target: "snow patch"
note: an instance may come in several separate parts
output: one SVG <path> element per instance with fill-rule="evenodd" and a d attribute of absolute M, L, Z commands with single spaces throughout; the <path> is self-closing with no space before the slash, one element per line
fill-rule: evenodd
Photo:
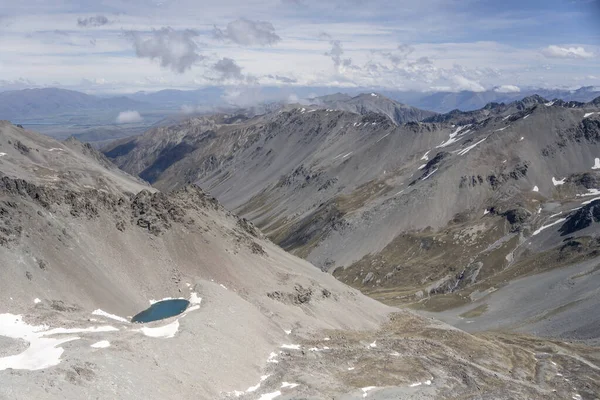
<path fill-rule="evenodd" d="M 524 139 L 524 137 L 520 137 L 519 141 L 523 141 Z"/>
<path fill-rule="evenodd" d="M 296 383 L 294 383 L 282 382 L 281 387 L 282 388 L 294 388 L 300 385 Z"/>
<path fill-rule="evenodd" d="M 0 157 L 6 156 L 7 154 L 8 153 L 0 152 Z"/>
<path fill-rule="evenodd" d="M 503 131 L 509 127 L 511 126 L 509 125 L 505 126 L 507 127 L 500 128 L 495 130 L 494 132 Z"/>
<path fill-rule="evenodd" d="M 350 152 L 346 154 L 342 157 L 343 159 L 346 158 L 352 154 L 354 153 L 352 152 Z"/>
<path fill-rule="evenodd" d="M 60 148 L 51 148 L 47 150 L 50 152 L 57 151 L 65 151 L 64 149 Z"/>
<path fill-rule="evenodd" d="M 593 167 L 592 168 L 593 170 L 600 169 L 600 158 L 595 158 L 595 163 Z"/>
<path fill-rule="evenodd" d="M 487 209 L 485 209 L 484 212 L 483 216 L 484 215 L 486 215 L 490 213 L 491 212 Z"/>
<path fill-rule="evenodd" d="M 433 170 L 433 171 L 423 178 L 422 177 L 422 181 L 426 180 L 427 179 L 435 173 L 438 169 L 437 168 Z"/>
<path fill-rule="evenodd" d="M 458 141 L 459 139 L 457 136 L 462 130 L 466 128 L 471 125 L 466 125 L 464 126 L 458 126 L 456 130 L 449 135 L 449 139 L 448 140 L 443 142 L 439 145 L 438 144 L 437 148 L 446 147 Z M 471 130 L 467 131 L 463 134 L 463 135 L 469 132 Z"/>
<path fill-rule="evenodd" d="M 141 328 L 140 331 L 146 336 L 154 338 L 173 338 L 178 331 L 179 327 L 179 320 L 172 321 L 173 322 L 163 326 L 154 328 L 146 327 Z"/>
<path fill-rule="evenodd" d="M 390 132 L 386 134 L 385 135 L 376 141 L 376 143 L 378 143 L 388 136 L 389 136 L 391 132 Z"/>
<path fill-rule="evenodd" d="M 417 170 L 420 170 L 426 167 L 427 164 L 423 164 L 417 168 L 419 169 Z"/>
<path fill-rule="evenodd" d="M 331 349 L 330 348 L 326 346 L 325 346 L 321 349 L 320 349 L 316 347 L 309 348 L 309 351 L 314 352 L 319 352 L 327 350 Z"/>
<path fill-rule="evenodd" d="M 275 391 L 277 392 L 268 393 L 261 395 L 259 399 L 257 400 L 270 400 L 274 399 L 282 394 L 280 391 Z"/>
<path fill-rule="evenodd" d="M 528 118 L 531 114 L 527 114 L 529 115 L 524 116 L 523 120 L 524 118 L 524 120 Z"/>
<path fill-rule="evenodd" d="M 261 375 L 260 381 L 257 385 L 249 387 L 246 391 L 248 393 L 253 392 L 259 389 L 262 383 L 270 377 L 270 375 L 263 375 L 262 377 Z"/>
<path fill-rule="evenodd" d="M 428 161 L 429 159 L 428 154 L 432 151 L 431 150 L 427 151 L 422 157 L 421 160 L 423 160 Z"/>
<path fill-rule="evenodd" d="M 89 347 L 96 348 L 106 348 L 110 347 L 110 342 L 105 340 L 94 343 Z"/>
<path fill-rule="evenodd" d="M 532 190 L 535 192 L 539 192 L 539 190 L 538 186 L 534 186 L 534 188 Z"/>
<path fill-rule="evenodd" d="M 474 144 L 469 146 L 462 150 L 458 152 L 458 156 L 459 154 L 461 156 L 466 154 L 471 150 L 481 143 L 487 139 L 487 137 Z"/>
<path fill-rule="evenodd" d="M 118 329 L 110 326 L 103 326 L 87 328 L 57 328 L 51 329 L 46 325 L 30 325 L 24 322 L 21 315 L 17 315 L 6 313 L 0 315 L 0 336 L 4 336 L 15 339 L 21 339 L 29 342 L 29 347 L 19 354 L 0 358 L 0 371 L 10 369 L 39 370 L 58 365 L 60 362 L 64 349 L 58 346 L 64 343 L 80 339 L 81 338 L 73 336 L 59 339 L 47 338 L 48 335 L 90 332 L 101 332 L 118 331 Z"/>
<path fill-rule="evenodd" d="M 596 189 L 588 189 L 588 193 L 584 194 L 576 194 L 576 197 L 583 197 L 595 195 L 600 195 L 600 190 Z"/>
<path fill-rule="evenodd" d="M 276 359 L 278 355 L 276 352 L 271 352 L 268 359 L 267 360 L 268 363 L 278 363 L 278 359 L 277 361 Z"/>
<path fill-rule="evenodd" d="M 544 105 L 549 107 L 554 105 L 555 101 L 550 101 L 552 102 L 544 103 L 546 104 Z"/>
<path fill-rule="evenodd" d="M 368 386 L 370 387 L 365 387 L 361 389 L 363 392 L 363 396 L 361 397 L 366 398 L 367 396 L 369 391 L 370 391 L 377 388 L 376 386 Z"/>
<path fill-rule="evenodd" d="M 349 371 L 351 371 L 355 369 L 355 367 L 350 367 L 346 369 Z"/>
<path fill-rule="evenodd" d="M 600 197 L 596 197 L 594 198 L 589 200 L 581 203 L 581 205 L 586 205 L 591 203 L 597 200 L 600 200 Z"/>
<path fill-rule="evenodd" d="M 158 300 L 152 299 L 149 300 L 150 305 L 152 305 L 156 303 L 169 300 L 173 300 L 177 299 L 184 300 L 184 298 L 182 297 L 175 298 L 171 297 L 167 297 Z"/>
<path fill-rule="evenodd" d="M 424 382 L 418 382 L 408 385 L 411 387 L 417 387 L 422 385 L 426 385 L 428 386 L 432 384 L 432 381 L 430 380 L 428 380 Z"/>
<path fill-rule="evenodd" d="M 374 348 L 378 347 L 377 346 L 376 341 L 372 342 L 370 345 L 369 343 L 369 347 Z"/>
<path fill-rule="evenodd" d="M 564 185 L 563 184 L 565 183 L 566 179 L 567 178 L 564 178 L 560 180 L 555 179 L 555 177 L 552 177 L 552 181 L 554 186 Z"/>
<path fill-rule="evenodd" d="M 597 113 L 593 112 L 590 112 L 592 113 L 586 113 L 583 118 L 584 118 L 584 119 L 589 117 Z"/>
<path fill-rule="evenodd" d="M 377 94 L 373 93 L 369 94 L 373 97 L 378 97 Z"/>
<path fill-rule="evenodd" d="M 112 314 L 106 312 L 100 309 L 99 309 L 92 311 L 92 315 L 102 316 L 111 319 L 122 322 L 128 323 L 130 321 L 122 317 Z"/>
<path fill-rule="evenodd" d="M 545 225 L 534 231 L 532 235 L 535 236 L 542 232 L 544 230 L 548 228 L 563 222 L 566 221 L 566 218 L 561 218 L 554 222 L 547 225 Z"/>
<path fill-rule="evenodd" d="M 41 301 L 39 298 L 35 298 L 34 300 L 34 304 L 38 304 L 42 302 Z"/>
<path fill-rule="evenodd" d="M 279 346 L 284 349 L 295 350 L 300 350 L 301 346 L 298 344 L 286 344 Z"/>
<path fill-rule="evenodd" d="M 190 299 L 189 300 L 190 304 L 199 305 L 201 304 L 202 298 L 198 296 L 196 292 L 192 292 L 190 295 Z"/>

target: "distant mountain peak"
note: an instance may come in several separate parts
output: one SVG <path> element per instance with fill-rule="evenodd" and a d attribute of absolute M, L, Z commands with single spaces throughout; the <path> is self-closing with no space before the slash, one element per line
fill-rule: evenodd
<path fill-rule="evenodd" d="M 319 105 L 332 109 L 348 111 L 359 114 L 364 115 L 372 113 L 382 114 L 388 117 L 397 125 L 409 122 L 419 121 L 437 114 L 434 112 L 428 111 L 405 105 L 380 94 L 373 92 L 366 92 L 353 97 L 339 94 L 317 98 L 320 104 Z"/>

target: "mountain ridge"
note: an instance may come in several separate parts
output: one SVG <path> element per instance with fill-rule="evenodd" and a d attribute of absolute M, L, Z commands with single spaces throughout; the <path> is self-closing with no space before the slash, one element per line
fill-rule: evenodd
<path fill-rule="evenodd" d="M 290 397 L 315 398 L 330 397 L 363 398 L 367 391 L 372 399 L 415 396 L 426 399 L 478 396 L 481 390 L 495 398 L 562 398 L 576 392 L 586 396 L 598 389 L 598 372 L 589 365 L 597 359 L 586 346 L 504 334 L 474 336 L 429 318 L 382 305 L 283 250 L 266 239 L 251 223 L 234 215 L 195 185 L 185 185 L 169 194 L 159 192 L 124 174 L 115 182 L 117 171 L 91 148 L 72 139 L 64 144 L 4 122 L 0 126 L 0 165 L 4 174 L 0 179 L 0 236 L 1 288 L 5 313 L 0 314 L 0 375 L 5 384 L 0 386 L 0 395 L 17 399 L 35 398 L 46 399 L 93 397 L 125 399 L 142 397 L 149 399 L 202 398 L 254 400 L 279 394 Z M 190 305 L 181 315 L 143 324 L 131 324 L 129 317 L 160 298 L 189 299 Z M 539 377 L 538 368 L 547 368 L 550 374 Z M 61 178 L 47 180 L 48 169 Z M 532 358 L 531 353 L 544 352 L 544 357 Z M 92 177 L 96 186 L 87 185 Z"/>
<path fill-rule="evenodd" d="M 234 211 L 255 222 L 272 240 L 323 269 L 334 271 L 337 278 L 389 304 L 426 304 L 432 310 L 468 302 L 462 295 L 485 290 L 503 275 L 503 269 L 513 265 L 520 272 L 509 279 L 515 279 L 535 268 L 521 243 L 529 238 L 535 243 L 543 236 L 533 234 L 574 204 L 588 190 L 576 185 L 562 196 L 561 182 L 569 182 L 570 175 L 590 171 L 598 156 L 598 109 L 595 103 L 548 101 L 538 95 L 504 105 L 496 104 L 474 112 L 459 112 L 436 117 L 439 122 L 411 122 L 397 126 L 384 116 L 373 114 L 363 116 L 343 111 L 295 108 L 258 117 L 235 125 L 220 125 L 188 134 L 185 129 L 165 127 L 152 133 L 190 146 L 182 154 L 166 148 L 162 160 L 173 160 L 163 165 L 154 164 L 162 150 L 147 136 L 130 141 L 131 152 L 112 159 L 134 174 L 153 168 L 152 183 L 164 190 L 176 189 L 182 182 L 197 182 Z M 537 251 L 575 262 L 581 257 L 593 257 L 593 245 L 579 247 L 583 254 L 558 254 L 542 245 Z M 460 250 L 468 236 L 470 245 L 467 251 Z M 406 255 L 404 249 L 422 248 Z M 566 265 L 555 260 L 549 265 Z"/>

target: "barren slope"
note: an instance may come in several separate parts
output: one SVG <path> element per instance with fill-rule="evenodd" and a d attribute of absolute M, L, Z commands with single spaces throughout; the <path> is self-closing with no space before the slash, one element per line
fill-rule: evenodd
<path fill-rule="evenodd" d="M 395 397 L 422 399 L 457 398 L 532 399 L 573 397 L 590 398 L 600 389 L 596 349 L 514 336 L 474 336 L 435 321 L 389 308 L 363 295 L 269 242 L 249 223 L 234 216 L 195 186 L 186 186 L 168 195 L 144 189 L 135 195 L 124 190 L 140 184 L 123 174 L 118 187 L 109 164 L 105 166 L 95 153 L 66 150 L 61 162 L 74 168 L 75 157 L 82 157 L 77 174 L 84 180 L 105 178 L 107 189 L 86 188 L 75 179 L 45 180 L 45 168 L 57 168 L 51 159 L 29 159 L 28 153 L 12 152 L 0 158 L 0 171 L 13 171 L 0 179 L 0 261 L 0 293 L 3 305 L 0 316 L 0 397 L 13 399 L 44 398 L 188 399 L 197 398 L 283 399 L 305 398 L 384 399 Z M 190 300 L 190 307 L 178 317 L 142 325 L 129 323 L 127 317 L 147 307 L 152 299 L 182 297 Z M 32 150 L 62 145 L 4 123 L 0 132 L 3 142 L 27 139 Z M 17 171 L 26 171 L 28 180 L 21 179 Z"/>
<path fill-rule="evenodd" d="M 145 176 L 152 171 L 152 184 L 167 191 L 187 182 L 197 182 L 231 209 L 256 223 L 273 241 L 325 270 L 335 270 L 334 276 L 389 304 L 416 303 L 432 310 L 465 304 L 473 291 L 485 292 L 501 282 L 594 258 L 596 248 L 595 233 L 591 239 L 582 238 L 582 246 L 563 246 L 558 224 L 538 235 L 536 231 L 563 218 L 597 192 L 596 171 L 600 166 L 600 100 L 587 103 L 548 101 L 536 95 L 510 104 L 490 104 L 481 110 L 434 116 L 429 123 L 410 123 L 398 126 L 383 115 L 369 114 L 365 116 L 339 111 L 298 108 L 230 124 L 220 119 L 207 129 L 205 121 L 192 121 L 150 132 L 124 145 L 129 151 L 113 156 L 117 148 L 106 153 L 127 171 Z M 166 140 L 174 142 L 168 146 L 159 144 Z"/>

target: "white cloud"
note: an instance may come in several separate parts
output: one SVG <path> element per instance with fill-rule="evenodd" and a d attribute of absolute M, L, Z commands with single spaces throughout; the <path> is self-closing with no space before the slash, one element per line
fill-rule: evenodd
<path fill-rule="evenodd" d="M 231 79 L 234 80 L 238 80 L 243 79 L 242 68 L 232 59 L 226 57 L 219 60 L 213 65 L 213 69 L 220 74 L 220 78 L 223 80 Z"/>
<path fill-rule="evenodd" d="M 194 40 L 198 34 L 196 31 L 189 29 L 177 31 L 169 27 L 164 27 L 159 30 L 153 30 L 149 38 L 139 32 L 130 32 L 126 35 L 132 40 L 137 56 L 143 58 L 158 59 L 162 68 L 169 68 L 178 73 L 182 73 L 203 58 L 198 52 L 198 46 Z"/>
<path fill-rule="evenodd" d="M 486 90 L 481 84 L 473 80 L 471 80 L 461 75 L 457 75 L 451 78 L 454 83 L 454 90 L 465 91 L 482 92 Z"/>
<path fill-rule="evenodd" d="M 376 0 L 367 7 L 355 7 L 363 0 L 220 0 L 216 2 L 139 0 L 99 2 L 93 8 L 75 5 L 72 1 L 45 2 L 37 0 L 20 0 L 6 5 L 1 12 L 7 16 L 0 20 L 0 62 L 3 80 L 11 82 L 25 76 L 42 88 L 58 82 L 61 87 L 99 93 L 131 93 L 139 90 L 190 89 L 210 85 L 232 85 L 247 84 L 246 76 L 256 77 L 258 84 L 276 86 L 336 86 L 345 87 L 370 86 L 400 90 L 426 90 L 437 87 L 455 91 L 468 88 L 504 90 L 503 86 L 534 87 L 572 87 L 598 84 L 596 58 L 570 69 L 570 59 L 546 58 L 539 51 L 553 42 L 565 50 L 558 53 L 576 57 L 600 54 L 600 46 L 588 44 L 589 37 L 570 31 L 569 39 L 535 35 L 541 28 L 553 26 L 548 17 L 557 21 L 576 20 L 567 18 L 563 12 L 550 15 L 551 5 L 517 13 L 490 13 L 487 7 L 481 18 L 473 18 L 472 7 L 464 8 L 456 1 L 427 0 L 390 8 L 390 0 Z M 503 42 L 506 32 L 525 38 L 517 43 Z M 236 65 L 220 63 L 218 71 L 212 68 L 222 59 L 237 60 Z M 3 83 L 6 88 L 30 85 L 18 83 Z M 77 29 L 77 16 L 88 29 Z M 480 37 L 496 37 L 498 41 L 480 41 Z M 398 37 L 410 45 L 398 46 Z M 557 40 L 569 40 L 572 44 L 565 45 Z M 423 31 L 423 23 L 432 28 Z"/>
<path fill-rule="evenodd" d="M 518 86 L 512 85 L 504 85 L 494 88 L 494 91 L 500 93 L 517 93 L 521 91 L 521 90 Z"/>
<path fill-rule="evenodd" d="M 275 32 L 275 28 L 271 23 L 264 21 L 254 21 L 243 18 L 230 22 L 224 30 L 214 27 L 214 36 L 218 39 L 233 42 L 240 45 L 249 46 L 262 46 L 273 45 L 282 40 Z"/>
<path fill-rule="evenodd" d="M 594 54 L 586 50 L 582 46 L 576 47 L 562 47 L 554 45 L 551 45 L 541 50 L 541 52 L 545 57 L 552 58 L 565 58 L 582 59 L 586 59 L 594 57 Z"/>
<path fill-rule="evenodd" d="M 329 56 L 332 60 L 334 64 L 334 67 L 338 73 L 343 73 L 347 67 L 351 66 L 352 62 L 351 58 L 343 58 L 344 51 L 341 42 L 338 40 L 331 40 L 330 43 L 332 47 L 330 51 L 325 53 L 324 55 Z"/>
<path fill-rule="evenodd" d="M 130 111 L 126 111 L 120 112 L 116 119 L 116 123 L 121 124 L 134 123 L 141 122 L 143 119 L 141 115 L 140 115 L 138 111 L 128 110 Z"/>

